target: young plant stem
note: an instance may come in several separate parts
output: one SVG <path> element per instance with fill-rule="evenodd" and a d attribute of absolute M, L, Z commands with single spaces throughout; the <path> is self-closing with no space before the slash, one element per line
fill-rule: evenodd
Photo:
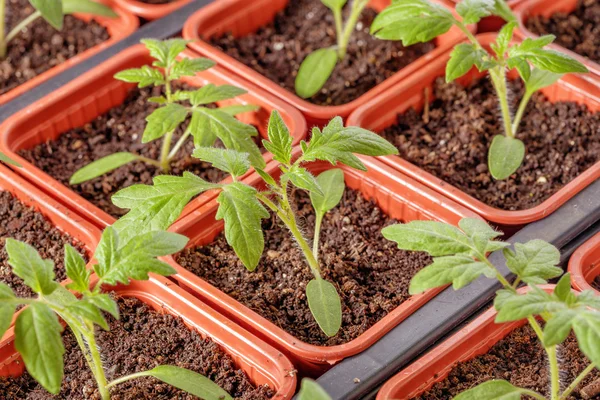
<path fill-rule="evenodd" d="M 128 375 L 116 379 L 107 384 L 106 388 L 108 389 L 124 382 L 135 379 L 148 376 L 147 370 L 143 372 L 141 372 Z"/>
<path fill-rule="evenodd" d="M 171 148 L 171 144 L 174 131 L 171 131 L 166 134 L 163 139 L 162 147 L 161 148 L 160 163 L 163 173 L 168 173 L 170 170 L 170 163 L 169 156 Z M 165 95 L 167 103 L 172 103 L 172 97 L 170 79 L 170 66 L 165 72 Z"/>
<path fill-rule="evenodd" d="M 0 59 L 6 58 L 7 46 L 5 39 L 5 11 L 6 7 L 5 2 L 7 0 L 0 0 Z"/>
<path fill-rule="evenodd" d="M 533 94 L 534 93 L 527 90 L 526 91 L 522 98 L 517 112 L 513 121 L 512 127 L 512 131 L 514 135 L 518 131 L 519 127 L 527 106 Z"/>
<path fill-rule="evenodd" d="M 489 71 L 492 82 L 498 96 L 500 106 L 503 120 L 505 133 L 507 137 L 513 138 L 514 136 L 512 125 L 512 119 L 508 102 L 508 94 L 506 82 L 506 76 L 504 67 L 500 65 L 491 69 Z"/>
<path fill-rule="evenodd" d="M 336 9 L 334 10 L 333 11 L 334 16 L 336 31 L 336 35 L 338 42 L 338 47 L 341 47 L 341 40 L 343 33 L 343 26 L 342 11 L 337 9 Z"/>
<path fill-rule="evenodd" d="M 566 400 L 577 387 L 585 378 L 588 374 L 592 372 L 596 367 L 596 363 L 590 363 L 576 378 L 567 388 L 562 394 L 559 398 L 559 400 Z"/>
<path fill-rule="evenodd" d="M 354 0 L 352 7 L 350 16 L 344 28 L 341 38 L 338 35 L 338 56 L 341 61 L 346 55 L 348 44 L 352 34 L 356 26 L 359 17 L 364 9 L 368 5 L 368 0 Z"/>
<path fill-rule="evenodd" d="M 550 366 L 551 388 L 551 400 L 558 400 L 560 391 L 560 381 L 558 364 L 556 348 L 556 345 L 546 348 L 545 348 L 548 355 L 549 362 Z"/>
<path fill-rule="evenodd" d="M 84 333 L 84 338 L 87 343 L 91 358 L 94 365 L 95 375 L 102 400 L 110 400 L 110 395 L 107 387 L 108 383 L 102 366 L 101 356 L 98 349 L 93 332 L 93 330 Z"/>
<path fill-rule="evenodd" d="M 23 20 L 8 33 L 4 42 L 5 46 L 13 39 L 17 36 L 20 31 L 26 27 L 31 23 L 42 16 L 40 12 L 36 11 L 30 15 Z"/>
<path fill-rule="evenodd" d="M 318 260 L 320 235 L 320 231 L 323 217 L 323 213 L 317 213 L 315 223 L 314 231 L 313 248 L 313 252 L 314 258 Z"/>
<path fill-rule="evenodd" d="M 189 127 L 188 127 L 184 133 L 178 140 L 175 145 L 171 150 L 167 157 L 169 162 L 175 157 L 177 153 L 184 144 L 187 139 L 191 134 L 191 131 Z"/>

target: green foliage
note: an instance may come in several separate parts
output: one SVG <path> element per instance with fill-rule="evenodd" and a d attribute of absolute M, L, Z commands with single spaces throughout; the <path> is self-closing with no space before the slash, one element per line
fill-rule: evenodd
<path fill-rule="evenodd" d="M 180 90 L 173 92 L 171 83 L 183 77 L 193 76 L 214 66 L 214 61 L 204 58 L 178 58 L 185 49 L 188 41 L 181 39 L 171 39 L 162 41 L 153 39 L 141 40 L 155 60 L 151 66 L 147 65 L 137 68 L 128 69 L 115 74 L 116 79 L 130 83 L 137 83 L 140 88 L 151 86 L 164 86 L 164 95 L 150 98 L 149 102 L 160 105 L 146 117 L 146 123 L 141 142 L 146 143 L 159 139 L 163 140 L 160 159 L 156 160 L 146 158 L 134 153 L 117 153 L 104 157 L 89 164 L 78 171 L 71 178 L 70 184 L 81 183 L 103 175 L 133 161 L 141 161 L 158 168 L 167 173 L 170 169 L 170 164 L 177 155 L 178 151 L 191 136 L 196 146 L 209 147 L 214 145 L 219 138 L 227 148 L 248 153 L 253 166 L 264 168 L 265 164 L 260 151 L 253 139 L 258 133 L 254 127 L 243 123 L 234 117 L 238 114 L 257 110 L 256 106 L 246 104 L 230 106 L 219 109 L 213 109 L 206 107 L 212 103 L 233 99 L 248 92 L 243 89 L 229 85 L 220 85 L 208 84 L 196 90 Z M 172 138 L 179 128 L 183 133 L 172 148 Z"/>
<path fill-rule="evenodd" d="M 321 189 L 321 193 L 310 191 L 311 202 L 317 215 L 323 215 L 338 205 L 341 200 L 345 189 L 344 174 L 341 169 L 330 169 L 320 174 L 317 178 L 317 183 Z"/>
<path fill-rule="evenodd" d="M 298 392 L 297 399 L 300 400 L 331 400 L 331 398 L 319 384 L 313 380 L 305 377 L 302 381 L 300 391 Z"/>
<path fill-rule="evenodd" d="M 522 43 L 511 45 L 514 31 L 517 26 L 516 18 L 503 0 L 463 0 L 455 7 L 460 19 L 455 18 L 448 10 L 427 0 L 396 0 L 377 16 L 371 27 L 371 32 L 381 39 L 400 40 L 405 46 L 431 40 L 457 26 L 468 38 L 470 42 L 457 44 L 451 53 L 446 69 L 446 80 L 450 82 L 464 76 L 475 66 L 481 72 L 488 71 L 500 101 L 504 126 L 504 135 L 495 136 L 489 149 L 488 164 L 491 175 L 498 180 L 506 179 L 516 172 L 522 163 L 525 153 L 525 144 L 515 137 L 528 102 L 534 92 L 554 83 L 565 73 L 580 73 L 587 72 L 587 68 L 579 62 L 567 55 L 544 47 L 553 42 L 555 36 L 549 35 L 535 39 L 527 38 Z M 491 44 L 492 54 L 485 50 L 476 37 L 471 34 L 466 25 L 478 23 L 482 18 L 494 15 L 500 17 L 509 22 L 500 30 L 495 43 Z M 522 99 L 519 110 L 513 118 L 509 109 L 508 94 L 506 83 L 506 71 L 510 68 L 516 68 L 525 82 L 527 90 Z M 535 67 L 532 72 L 531 64 Z"/>
<path fill-rule="evenodd" d="M 273 159 L 283 164 L 290 164 L 292 155 L 292 138 L 290 132 L 284 122 L 279 113 L 276 110 L 271 114 L 268 126 L 268 140 L 263 140 L 262 142 L 264 147 L 273 154 Z"/>
<path fill-rule="evenodd" d="M 11 165 L 21 168 L 23 166 L 17 162 L 6 155 L 4 153 L 0 152 L 0 162 L 2 162 Z"/>
<path fill-rule="evenodd" d="M 342 318 L 341 301 L 334 285 L 331 283 L 319 277 L 309 282 L 306 287 L 306 295 L 310 310 L 322 331 L 328 336 L 332 337 L 336 335 L 340 328 L 342 323 Z"/>
<path fill-rule="evenodd" d="M 491 380 L 479 385 L 476 387 L 461 393 L 453 398 L 456 400 L 478 400 L 482 399 L 493 400 L 521 400 L 524 395 L 530 395 L 532 391 L 516 387 L 509 382 L 502 380 Z"/>

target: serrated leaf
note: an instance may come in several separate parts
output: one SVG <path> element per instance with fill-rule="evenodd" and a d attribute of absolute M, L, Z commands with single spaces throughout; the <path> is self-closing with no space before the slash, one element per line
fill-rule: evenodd
<path fill-rule="evenodd" d="M 435 288 L 452 283 L 455 290 L 462 288 L 482 275 L 492 278 L 496 276 L 496 271 L 484 263 L 476 260 L 467 255 L 455 255 L 457 256 L 435 257 L 433 263 L 419 271 L 412 279 L 410 283 L 409 292 L 412 295 L 421 293 L 429 289 Z"/>
<path fill-rule="evenodd" d="M 65 244 L 64 248 L 65 252 L 65 256 L 64 260 L 67 277 L 73 281 L 67 285 L 67 288 L 82 293 L 88 291 L 90 283 L 89 277 L 91 272 L 87 270 L 85 261 L 81 255 L 69 244 Z"/>
<path fill-rule="evenodd" d="M 543 331 L 543 345 L 546 347 L 557 345 L 565 341 L 572 329 L 572 324 L 577 315 L 577 311 L 573 310 L 563 310 L 552 315 L 545 323 Z"/>
<path fill-rule="evenodd" d="M 67 310 L 71 313 L 86 321 L 89 321 L 99 326 L 105 330 L 109 330 L 108 324 L 103 316 L 101 312 L 96 306 L 96 305 L 89 301 L 87 297 L 83 299 L 75 302 L 67 307 Z"/>
<path fill-rule="evenodd" d="M 0 338 L 2 338 L 11 325 L 12 319 L 15 312 L 17 303 L 12 301 L 17 299 L 11 288 L 7 285 L 1 282 L 0 283 Z"/>
<path fill-rule="evenodd" d="M 503 26 L 498 34 L 495 44 L 494 49 L 495 52 L 498 57 L 503 57 L 508 49 L 511 41 L 513 37 L 515 28 L 518 26 L 517 22 L 513 21 L 508 23 Z"/>
<path fill-rule="evenodd" d="M 591 361 L 597 365 L 600 363 L 600 346 L 597 345 L 600 343 L 600 312 L 588 310 L 581 310 L 576 316 L 572 323 L 573 329 L 575 333 L 579 346 L 582 351 Z"/>
<path fill-rule="evenodd" d="M 535 39 L 527 38 L 521 43 L 513 47 L 509 51 L 509 57 L 522 58 L 530 62 L 538 68 L 547 71 L 561 74 L 568 73 L 584 73 L 589 71 L 583 64 L 567 55 L 551 49 L 544 49 L 543 47 L 551 43 L 556 38 L 552 35 L 547 35 Z"/>
<path fill-rule="evenodd" d="M 577 300 L 578 304 L 595 309 L 600 311 L 600 296 L 596 294 L 593 290 L 584 290 L 577 296 Z"/>
<path fill-rule="evenodd" d="M 415 220 L 408 223 L 392 225 L 384 228 L 381 232 L 386 239 L 396 242 L 401 250 L 418 251 L 424 251 L 435 257 L 467 253 L 472 249 L 472 244 L 468 237 L 457 228 L 451 225 L 435 221 L 423 221 Z"/>
<path fill-rule="evenodd" d="M 560 253 L 556 247 L 542 240 L 532 240 L 524 244 L 518 243 L 514 245 L 515 251 L 508 249 L 504 249 L 507 267 L 523 281 L 529 284 L 545 284 L 550 279 L 563 275 L 563 270 L 556 265 L 560 262 Z"/>
<path fill-rule="evenodd" d="M 8 263 L 13 269 L 14 274 L 23 279 L 24 283 L 33 290 L 36 294 L 49 294 L 56 289 L 57 283 L 53 281 L 55 277 L 54 270 L 54 264 L 52 260 L 43 260 L 36 249 L 28 244 L 8 237 L 5 242 L 5 248 L 9 256 Z"/>
<path fill-rule="evenodd" d="M 525 156 L 525 144 L 519 139 L 497 134 L 493 139 L 488 152 L 488 166 L 491 174 L 495 179 L 500 180 L 506 179 L 516 172 L 521 165 Z"/>
<path fill-rule="evenodd" d="M 229 106 L 219 107 L 219 110 L 229 115 L 235 116 L 246 113 L 251 112 L 255 112 L 261 109 L 261 107 L 257 105 L 249 104 L 242 104 L 238 105 L 233 105 Z"/>
<path fill-rule="evenodd" d="M 63 357 L 64 349 L 61 335 L 62 327 L 55 313 L 46 305 L 34 303 L 28 307 L 24 308 L 17 319 L 15 329 L 15 347 L 22 357 L 29 374 L 49 392 L 53 394 L 59 394 L 64 371 Z"/>
<path fill-rule="evenodd" d="M 196 147 L 210 147 L 214 145 L 217 139 L 217 137 L 214 131 L 209 128 L 210 121 L 207 116 L 203 113 L 192 110 L 192 113 L 190 122 L 189 129 L 193 137 L 194 145 Z"/>
<path fill-rule="evenodd" d="M 255 168 L 255 170 L 268 185 L 275 186 L 277 185 L 277 183 L 274 178 L 265 171 L 259 168 Z"/>
<path fill-rule="evenodd" d="M 371 26 L 371 33 L 380 39 L 395 40 L 401 40 L 404 46 L 408 46 L 416 43 L 429 41 L 446 32 L 451 28 L 455 21 L 451 12 L 441 5 L 431 3 L 426 0 L 397 0 L 378 14 Z"/>
<path fill-rule="evenodd" d="M 210 109 L 201 107 L 193 110 L 196 120 L 193 131 L 191 130 L 196 145 L 207 137 L 211 139 L 216 136 L 223 142 L 225 148 L 236 150 L 243 153 L 248 153 L 251 164 L 256 167 L 264 168 L 266 164 L 258 147 L 252 138 L 258 134 L 255 127 L 243 123 L 232 116 L 217 109 Z"/>
<path fill-rule="evenodd" d="M 455 46 L 450 55 L 450 58 L 446 66 L 446 82 L 450 82 L 464 75 L 470 71 L 472 67 L 482 62 L 483 56 L 485 56 L 485 52 L 477 48 L 472 44 L 462 43 Z"/>
<path fill-rule="evenodd" d="M 63 4 L 62 0 L 28 0 L 31 4 L 51 26 L 58 30 L 62 30 L 63 24 Z"/>
<path fill-rule="evenodd" d="M 167 133 L 175 130 L 186 118 L 188 114 L 188 109 L 181 105 L 176 103 L 169 103 L 162 107 L 155 109 L 150 115 L 146 117 L 147 124 L 144 131 L 142 139 L 142 143 L 147 143 L 162 137 Z"/>
<path fill-rule="evenodd" d="M 340 10 L 344 7 L 347 2 L 347 0 L 321 0 L 321 1 L 324 5 L 332 10 Z"/>
<path fill-rule="evenodd" d="M 504 19 L 505 21 L 510 22 L 516 22 L 517 20 L 516 16 L 515 15 L 512 11 L 511 9 L 505 1 L 506 0 L 495 0 L 494 15 L 498 16 Z"/>
<path fill-rule="evenodd" d="M 556 297 L 562 301 L 568 304 L 573 304 L 576 300 L 576 296 L 572 293 L 571 288 L 571 280 L 570 273 L 566 273 L 561 277 L 559 281 L 556 285 L 553 292 Z M 562 268 L 561 271 L 562 274 Z"/>
<path fill-rule="evenodd" d="M 250 169 L 250 164 L 247 153 L 242 153 L 234 150 L 208 147 L 197 147 L 193 153 L 193 157 L 209 163 L 214 167 L 220 170 L 228 173 L 236 177 L 244 175 Z"/>
<path fill-rule="evenodd" d="M 169 68 L 174 62 L 177 56 L 186 48 L 188 41 L 183 39 L 171 39 L 160 41 L 162 40 L 148 39 L 142 39 L 141 42 L 146 46 L 149 51 L 151 56 L 157 60 L 152 64 L 162 68 Z"/>
<path fill-rule="evenodd" d="M 147 65 L 145 65 L 140 68 L 134 68 L 121 71 L 114 75 L 114 78 L 125 82 L 132 83 L 138 83 L 138 87 L 141 88 L 146 87 L 152 85 L 156 86 L 164 84 L 165 80 L 162 72 L 158 69 L 153 68 Z"/>
<path fill-rule="evenodd" d="M 328 394 L 318 383 L 313 380 L 305 377 L 302 381 L 300 390 L 297 395 L 297 400 L 331 400 L 331 398 Z"/>
<path fill-rule="evenodd" d="M 501 289 L 496 292 L 496 295 L 494 299 L 494 307 L 497 311 L 501 311 L 500 310 L 506 301 L 506 300 L 510 299 L 514 295 L 514 291 L 507 289 Z"/>
<path fill-rule="evenodd" d="M 338 205 L 341 200 L 345 190 L 344 172 L 340 169 L 332 169 L 322 172 L 317 178 L 317 182 L 323 193 L 321 194 L 317 192 L 311 191 L 310 196 L 311 202 L 317 214 L 324 214 L 326 213 Z"/>
<path fill-rule="evenodd" d="M 295 90 L 297 95 L 304 99 L 309 98 L 318 93 L 325 84 L 331 75 L 337 64 L 338 58 L 338 52 L 332 48 L 323 48 L 310 53 L 302 62 L 295 80 Z"/>
<path fill-rule="evenodd" d="M 324 128 L 322 132 L 317 128 L 313 129 L 313 134 L 311 140 L 308 144 L 303 145 L 303 160 L 308 161 L 321 160 L 328 161 L 334 165 L 339 162 L 359 170 L 367 170 L 364 165 L 353 153 L 361 154 L 371 156 L 380 156 L 392 154 L 398 154 L 396 147 L 378 135 L 368 130 L 357 127 L 344 127 L 341 117 L 336 117 Z"/>
<path fill-rule="evenodd" d="M 566 305 L 554 297 L 550 294 L 539 288 L 534 286 L 530 286 L 530 290 L 524 294 L 519 294 L 515 293 L 512 297 L 505 299 L 496 317 L 496 323 L 516 321 L 532 316 L 536 316 L 548 312 L 557 312 L 561 310 L 568 309 Z"/>
<path fill-rule="evenodd" d="M 268 125 L 268 136 L 269 140 L 263 140 L 262 142 L 264 147 L 273 154 L 273 159 L 288 166 L 291 162 L 292 150 L 292 137 L 290 132 L 278 111 L 274 110 L 271 114 Z"/>
<path fill-rule="evenodd" d="M 115 319 L 119 319 L 119 309 L 117 303 L 107 294 L 101 294 L 95 293 L 95 294 L 83 297 L 88 301 L 93 304 L 100 309 L 112 315 Z"/>
<path fill-rule="evenodd" d="M 209 69 L 216 65 L 216 63 L 209 59 L 201 57 L 191 59 L 189 58 L 184 58 L 179 61 L 175 62 L 170 73 L 170 77 L 173 81 L 179 79 L 184 76 L 194 76 L 198 73 Z"/>
<path fill-rule="evenodd" d="M 342 319 L 341 301 L 334 285 L 327 281 L 321 278 L 310 280 L 306 287 L 306 293 L 309 306 L 312 314 L 320 328 L 327 336 L 332 337 L 336 335 L 341 327 Z"/>
<path fill-rule="evenodd" d="M 295 165 L 285 172 L 284 172 L 283 176 L 291 181 L 293 185 L 301 189 L 304 189 L 312 193 L 313 192 L 320 194 L 324 194 L 319 184 L 314 176 L 307 170 L 305 168 Z"/>
<path fill-rule="evenodd" d="M 220 188 L 219 185 L 207 182 L 188 172 L 184 172 L 183 176 L 158 176 L 153 179 L 153 185 L 135 185 L 119 191 L 112 198 L 113 204 L 119 207 L 131 209 L 128 213 L 117 221 L 113 226 L 118 232 L 121 239 L 125 242 L 136 235 L 146 232 L 158 230 L 166 230 L 181 214 L 184 208 L 193 197 L 208 190 Z"/>
<path fill-rule="evenodd" d="M 564 74 L 557 74 L 552 72 L 546 71 L 541 70 L 535 67 L 531 72 L 529 78 L 525 81 L 526 85 L 526 89 L 528 93 L 533 93 L 544 88 L 552 85 L 558 81 Z"/>
<path fill-rule="evenodd" d="M 492 15 L 495 9 L 495 0 L 463 0 L 456 5 L 456 10 L 459 15 L 463 17 L 463 24 L 475 24 L 479 22 L 482 18 Z"/>
<path fill-rule="evenodd" d="M 213 84 L 208 84 L 195 91 L 187 92 L 187 97 L 192 105 L 195 107 L 220 101 L 232 99 L 236 97 L 248 93 L 245 89 L 230 85 L 223 85 L 217 86 Z"/>
<path fill-rule="evenodd" d="M 264 240 L 261 221 L 265 218 L 269 218 L 269 214 L 256 197 L 257 190 L 238 181 L 224 187 L 217 200 L 220 206 L 216 215 L 217 220 L 225 219 L 225 234 L 227 241 L 232 247 L 242 262 L 248 270 L 253 271 L 257 266 L 264 249 Z"/>
<path fill-rule="evenodd" d="M 117 152 L 92 162 L 75 172 L 71 177 L 69 183 L 73 185 L 79 184 L 103 175 L 131 162 L 138 160 L 139 157 L 135 154 L 127 152 Z"/>
<path fill-rule="evenodd" d="M 86 0 L 62 0 L 64 14 L 71 14 L 75 13 L 88 14 L 98 16 L 102 16 L 112 18 L 118 17 L 118 14 L 111 8 L 104 4 L 100 3 L 96 1 Z"/>
<path fill-rule="evenodd" d="M 455 400 L 479 400 L 483 399 L 488 400 L 521 400 L 522 396 L 526 395 L 530 391 L 519 388 L 504 380 L 490 380 L 479 385 L 473 388 L 463 392 L 454 397 Z"/>
<path fill-rule="evenodd" d="M 509 68 L 516 68 L 524 82 L 526 82 L 530 79 L 531 73 L 531 67 L 529 63 L 525 59 L 521 58 L 513 57 L 508 60 L 508 64 Z"/>

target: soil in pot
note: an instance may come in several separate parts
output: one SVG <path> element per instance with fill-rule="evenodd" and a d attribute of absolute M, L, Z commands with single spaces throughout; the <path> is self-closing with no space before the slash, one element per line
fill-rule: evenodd
<path fill-rule="evenodd" d="M 322 227 L 320 245 L 320 262 L 324 278 L 335 284 L 342 300 L 343 314 L 342 328 L 336 337 L 329 338 L 320 330 L 309 310 L 305 294 L 306 285 L 312 279 L 312 275 L 299 249 L 287 230 L 274 215 L 262 222 L 265 235 L 265 251 L 255 272 L 247 271 L 221 233 L 212 244 L 185 250 L 175 258 L 181 265 L 304 342 L 316 345 L 329 346 L 341 344 L 353 340 L 409 298 L 408 285 L 414 274 L 433 261 L 424 253 L 399 251 L 394 243 L 386 240 L 380 233 L 381 229 L 395 221 L 384 214 L 372 201 L 364 199 L 361 193 L 347 188 L 340 204 L 325 216 Z M 307 238 L 312 242 L 314 223 L 314 214 L 308 195 L 303 191 L 295 191 L 292 197 L 295 201 L 301 226 Z"/>
<path fill-rule="evenodd" d="M 549 396 L 550 385 L 547 356 L 533 330 L 528 326 L 523 326 L 501 340 L 486 353 L 467 361 L 458 363 L 451 371 L 447 378 L 437 384 L 416 398 L 420 400 L 432 399 L 439 400 L 450 399 L 462 392 L 492 379 L 501 379 L 506 380 L 519 387 L 535 391 L 545 396 Z M 589 362 L 579 350 L 575 336 L 571 335 L 558 349 L 559 366 L 561 373 L 561 381 L 565 383 L 565 387 L 575 379 L 577 375 L 585 369 Z M 571 399 L 582 399 L 580 391 L 586 387 L 589 394 L 592 385 L 600 376 L 600 372 L 596 370 L 590 374 L 586 378 L 575 391 Z M 597 399 L 600 392 L 590 398 Z"/>
<path fill-rule="evenodd" d="M 294 81 L 303 59 L 314 50 L 335 45 L 336 39 L 332 12 L 318 0 L 291 0 L 284 10 L 277 14 L 274 20 L 251 34 L 238 38 L 228 35 L 210 38 L 210 43 L 291 92 L 295 93 Z M 347 56 L 336 67 L 323 89 L 309 100 L 314 104 L 329 106 L 349 103 L 362 95 L 426 53 L 433 50 L 435 46 L 432 42 L 405 47 L 398 42 L 378 40 L 370 35 L 369 29 L 377 13 L 371 9 L 365 9 L 353 34 L 348 47 Z M 347 19 L 350 9 L 347 5 L 343 13 Z"/>
<path fill-rule="evenodd" d="M 76 185 L 69 185 L 69 179 L 77 170 L 102 157 L 121 151 L 130 151 L 152 159 L 159 159 L 162 145 L 162 139 L 143 144 L 141 138 L 146 125 L 145 119 L 158 105 L 147 102 L 148 98 L 160 95 L 161 88 L 133 88 L 124 103 L 111 109 L 106 113 L 80 128 L 72 129 L 62 134 L 55 140 L 40 144 L 30 149 L 21 150 L 19 154 L 36 166 L 104 211 L 115 217 L 123 216 L 127 211 L 112 204 L 111 198 L 114 193 L 133 184 L 151 184 L 154 176 L 163 174 L 162 170 L 140 161 L 128 164 L 98 178 Z M 217 182 L 225 178 L 226 174 L 199 160 L 191 157 L 194 149 L 192 140 L 188 140 L 171 164 L 171 174 L 180 176 L 186 170 L 212 182 Z M 183 124 L 174 135 L 173 145 L 183 132 Z M 185 84 L 178 87 L 185 90 Z"/>
<path fill-rule="evenodd" d="M 528 209 L 540 204 L 570 182 L 600 159 L 600 113 L 592 113 L 585 106 L 570 102 L 550 103 L 542 93 L 536 93 L 530 102 L 517 135 L 526 145 L 526 155 L 522 166 L 509 179 L 497 181 L 492 178 L 487 168 L 487 153 L 494 135 L 503 133 L 497 98 L 489 80 L 481 79 L 467 87 L 454 83 L 446 83 L 440 77 L 434 85 L 435 100 L 423 111 L 410 110 L 398 116 L 396 124 L 384 130 L 381 134 L 399 149 L 401 157 L 488 205 L 505 210 L 519 210 Z M 510 81 L 509 86 L 513 108 L 516 108 L 524 90 L 520 81 Z"/>
<path fill-rule="evenodd" d="M 596 0 L 578 0 L 576 9 L 572 13 L 557 12 L 548 17 L 540 15 L 533 15 L 528 18 L 526 22 L 527 28 L 532 32 L 539 35 L 554 34 L 556 37 L 556 43 L 596 62 L 600 62 L 600 1 Z"/>
<path fill-rule="evenodd" d="M 64 28 L 59 32 L 41 18 L 32 23 L 24 30 L 19 33 L 8 45 L 6 58 L 0 61 L 0 95 L 22 84 L 38 75 L 95 46 L 109 39 L 109 33 L 104 27 L 94 21 L 86 22 L 68 14 L 64 19 Z M 8 32 L 20 22 L 35 11 L 28 0 L 7 0 L 5 21 Z"/>
<path fill-rule="evenodd" d="M 27 206 L 14 197 L 7 191 L 0 191 L 0 237 L 0 282 L 7 284 L 19 297 L 31 297 L 35 296 L 31 289 L 25 285 L 23 281 L 13 273 L 8 263 L 8 255 L 5 249 L 5 238 L 11 238 L 25 242 L 33 246 L 39 251 L 42 258 L 53 260 L 55 267 L 55 273 L 58 281 L 66 280 L 66 273 L 64 269 L 64 244 L 71 244 L 86 258 L 86 251 L 83 244 L 60 231 L 49 222 L 42 214 Z"/>
<path fill-rule="evenodd" d="M 600 276 L 597 276 L 592 283 L 592 287 L 600 291 Z"/>
<path fill-rule="evenodd" d="M 105 369 L 109 380 L 133 373 L 151 369 L 159 365 L 173 365 L 192 370 L 206 376 L 218 384 L 237 400 L 267 400 L 275 394 L 267 385 L 256 387 L 242 370 L 236 366 L 234 360 L 209 338 L 204 339 L 196 332 L 189 329 L 181 319 L 170 314 L 157 312 L 140 300 L 133 298 L 119 298 L 120 320 L 107 316 L 111 331 L 97 330 L 97 341 L 102 353 Z M 18 378 L 0 378 L 0 399 L 13 400 L 26 398 L 30 400 L 61 399 L 75 400 L 100 398 L 92 375 L 72 333 L 67 329 L 63 335 L 63 340 L 65 347 L 65 373 L 60 394 L 56 397 L 49 394 L 26 372 Z M 116 400 L 152 399 L 161 400 L 192 400 L 197 398 L 152 378 L 142 378 L 122 383 L 111 391 L 111 399 Z"/>

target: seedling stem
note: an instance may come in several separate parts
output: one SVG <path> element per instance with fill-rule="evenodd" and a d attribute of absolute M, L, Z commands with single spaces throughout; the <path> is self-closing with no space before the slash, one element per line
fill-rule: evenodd
<path fill-rule="evenodd" d="M 347 52 L 347 48 L 352 34 L 356 27 L 359 18 L 362 12 L 367 5 L 369 0 L 354 0 L 352 4 L 351 14 L 344 28 L 342 36 L 338 34 L 338 47 L 339 45 L 338 53 L 339 59 L 342 60 L 345 58 Z M 338 25 L 338 19 L 341 27 L 341 10 L 337 10 L 333 13 L 339 15 L 336 18 L 336 25 Z"/>

